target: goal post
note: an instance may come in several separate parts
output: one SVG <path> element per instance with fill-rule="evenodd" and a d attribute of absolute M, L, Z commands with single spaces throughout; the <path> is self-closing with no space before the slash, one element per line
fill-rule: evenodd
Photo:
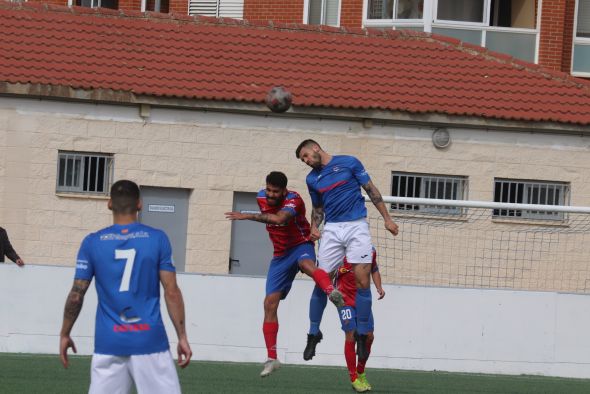
<path fill-rule="evenodd" d="M 526 290 L 535 291 L 553 291 L 573 293 L 590 293 L 590 207 L 503 203 L 478 201 L 434 199 L 403 197 L 383 197 L 393 218 L 400 228 L 399 236 L 394 237 L 383 227 L 383 220 L 375 208 L 369 210 L 369 221 L 375 246 L 377 250 L 380 269 L 384 282 L 405 285 Z"/>

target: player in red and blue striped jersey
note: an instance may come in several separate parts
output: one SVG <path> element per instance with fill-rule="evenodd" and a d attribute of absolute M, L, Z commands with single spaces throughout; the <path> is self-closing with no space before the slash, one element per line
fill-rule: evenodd
<path fill-rule="evenodd" d="M 351 382 L 354 389 L 358 392 L 371 391 L 371 387 L 366 378 L 365 368 L 371 349 L 374 338 L 374 321 L 372 311 L 370 315 L 367 330 L 366 353 L 366 358 L 357 357 L 355 336 L 357 328 L 356 297 L 357 290 L 355 277 L 352 265 L 345 258 L 344 262 L 335 272 L 335 286 L 343 295 L 345 303 L 344 307 L 338 308 L 338 312 L 342 329 L 345 333 L 345 345 L 344 350 L 345 358 Z M 376 258 L 376 252 L 373 247 L 371 269 L 371 274 L 374 284 L 381 300 L 385 296 L 385 292 L 382 287 L 381 278 Z"/>
<path fill-rule="evenodd" d="M 267 349 L 268 358 L 261 373 L 262 378 L 267 376 L 281 366 L 277 358 L 276 343 L 279 326 L 277 313 L 280 300 L 285 299 L 291 288 L 293 280 L 299 270 L 313 278 L 316 284 L 330 299 L 338 307 L 344 305 L 341 293 L 334 288 L 329 277 L 325 271 L 316 267 L 314 244 L 310 237 L 310 226 L 305 216 L 306 212 L 304 202 L 298 193 L 287 189 L 287 176 L 281 172 L 273 171 L 266 178 L 266 188 L 260 191 L 257 196 L 257 201 L 262 213 L 226 212 L 226 217 L 231 220 L 251 220 L 265 223 L 270 238 L 274 247 L 274 254 L 270 264 L 266 282 L 266 296 L 264 302 L 264 313 L 263 332 Z"/>

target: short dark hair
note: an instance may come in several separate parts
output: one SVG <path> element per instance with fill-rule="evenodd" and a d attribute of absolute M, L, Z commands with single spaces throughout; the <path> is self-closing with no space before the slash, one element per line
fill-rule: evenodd
<path fill-rule="evenodd" d="M 285 189 L 287 186 L 288 181 L 287 176 L 283 173 L 278 171 L 274 171 L 270 173 L 269 173 L 266 178 L 266 183 L 280 188 Z"/>
<path fill-rule="evenodd" d="M 321 150 L 321 147 L 317 142 L 312 139 L 307 139 L 303 141 L 302 141 L 296 149 L 296 157 L 299 158 L 301 149 L 310 145 L 317 145 Z"/>
<path fill-rule="evenodd" d="M 140 198 L 140 191 L 138 186 L 135 182 L 128 180 L 119 180 L 112 185 L 110 192 L 110 196 L 112 203 L 111 208 L 114 213 L 123 214 L 132 214 L 138 212 L 138 202 Z"/>

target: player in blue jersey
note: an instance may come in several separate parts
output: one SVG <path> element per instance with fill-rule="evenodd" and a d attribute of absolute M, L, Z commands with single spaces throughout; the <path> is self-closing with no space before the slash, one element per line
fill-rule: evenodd
<path fill-rule="evenodd" d="M 83 241 L 78 254 L 74 283 L 66 301 L 63 321 L 60 337 L 60 355 L 64 368 L 68 367 L 67 349 L 71 347 L 75 353 L 77 348 L 69 335 L 82 307 L 85 294 L 93 278 L 95 278 L 98 301 L 95 326 L 95 345 L 92 359 L 90 393 L 129 393 L 134 382 L 138 393 L 181 393 L 180 386 L 160 312 L 160 282 L 163 286 L 167 308 L 178 337 L 178 364 L 182 369 L 189 364 L 192 353 L 186 334 L 184 305 L 182 294 L 177 284 L 169 239 L 163 231 L 137 223 L 137 216 L 141 206 L 139 187 L 132 181 L 121 180 L 112 185 L 108 207 L 113 213 L 113 225 L 88 235 Z"/>
<path fill-rule="evenodd" d="M 372 255 L 372 245 L 364 199 L 360 189 L 364 189 L 384 220 L 385 228 L 394 235 L 398 235 L 398 227 L 391 218 L 379 191 L 372 182 L 361 162 L 353 156 L 333 156 L 324 151 L 316 141 L 309 139 L 300 143 L 296 150 L 296 157 L 312 168 L 306 179 L 313 206 L 311 218 L 311 240 L 320 240 L 318 255 L 318 267 L 327 272 L 332 272 L 341 264 L 345 257 L 353 266 L 357 288 L 356 299 L 357 323 L 357 350 L 359 358 L 364 359 L 368 357 L 366 346 L 372 302 L 370 287 L 370 278 Z M 315 288 L 310 301 L 310 320 L 312 324 L 303 358 L 309 361 L 315 354 L 315 347 L 323 337 L 319 328 L 319 323 L 325 302 L 325 296 Z M 318 227 L 325 220 L 322 234 Z"/>

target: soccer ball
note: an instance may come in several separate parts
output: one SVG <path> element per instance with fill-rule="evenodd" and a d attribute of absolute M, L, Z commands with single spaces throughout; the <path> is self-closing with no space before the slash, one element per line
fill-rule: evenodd
<path fill-rule="evenodd" d="M 291 93 L 281 86 L 275 86 L 266 94 L 265 102 L 269 109 L 274 112 L 281 113 L 287 111 L 291 106 L 292 101 L 292 97 Z"/>

